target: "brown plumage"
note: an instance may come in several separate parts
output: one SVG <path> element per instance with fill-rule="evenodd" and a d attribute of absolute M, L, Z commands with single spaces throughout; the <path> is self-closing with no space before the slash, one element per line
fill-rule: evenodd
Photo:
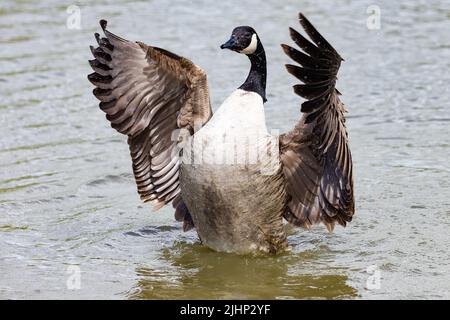
<path fill-rule="evenodd" d="M 314 43 L 313 44 L 292 28 L 290 30 L 291 38 L 303 51 L 303 53 L 287 45 L 282 45 L 284 52 L 301 66 L 286 65 L 287 71 L 304 83 L 294 86 L 295 93 L 308 100 L 301 105 L 301 110 L 304 114 L 293 130 L 280 136 L 281 159 L 288 189 L 291 199 L 288 205 L 289 209 L 284 216 L 287 220 L 295 225 L 308 228 L 315 223 L 323 222 L 331 232 L 336 222 L 344 226 L 351 221 L 354 211 L 352 160 L 349 148 L 344 114 L 346 110 L 339 98 L 339 93 L 335 87 L 338 72 L 342 59 L 336 51 L 319 33 L 301 13 L 299 17 L 301 25 Z"/>
<path fill-rule="evenodd" d="M 313 42 L 308 40 L 291 28 L 291 37 L 302 51 L 282 44 L 283 51 L 299 65 L 286 65 L 287 71 L 304 83 L 294 86 L 294 92 L 307 100 L 302 105 L 303 116 L 292 130 L 279 137 L 279 163 L 271 175 L 263 174 L 265 163 L 230 165 L 217 165 L 184 163 L 179 156 L 183 151 L 189 153 L 196 150 L 183 148 L 187 142 L 198 136 L 205 137 L 214 132 L 204 126 L 212 117 L 206 73 L 189 60 L 163 49 L 123 39 L 106 30 L 106 21 L 99 22 L 106 37 L 94 34 L 99 47 L 90 49 L 96 59 L 89 61 L 94 71 L 88 78 L 96 87 L 93 92 L 100 101 L 100 109 L 104 111 L 113 128 L 127 136 L 138 193 L 144 202 L 153 202 L 155 211 L 172 201 L 177 221 L 182 221 L 185 232 L 195 227 L 203 243 L 216 250 L 246 253 L 253 251 L 281 252 L 287 245 L 282 218 L 295 225 L 307 228 L 322 221 L 331 231 L 336 222 L 344 226 L 351 220 L 354 212 L 352 164 L 344 118 L 345 108 L 339 98 L 340 94 L 335 87 L 338 72 L 342 59 L 333 47 L 324 39 L 301 13 L 299 21 Z M 265 72 L 265 59 L 262 45 L 253 43 L 253 42 L 233 51 L 244 51 L 250 57 L 256 51 L 248 81 L 258 81 L 258 72 Z M 237 101 L 251 101 L 257 111 L 265 96 L 265 82 L 251 93 L 251 84 L 246 86 L 250 91 L 238 90 L 231 97 Z M 245 139 L 255 132 L 243 128 L 234 138 Z M 267 134 L 262 142 L 270 144 L 270 138 Z M 213 121 L 212 128 L 224 119 Z M 230 41 L 222 47 L 231 46 Z"/>
<path fill-rule="evenodd" d="M 106 113 L 106 118 L 111 122 L 111 126 L 119 132 L 128 136 L 128 141 L 138 193 L 144 202 L 153 201 L 156 210 L 179 196 L 179 165 L 177 140 L 185 132 L 192 134 L 206 122 L 212 115 L 210 106 L 206 75 L 203 71 L 189 60 L 159 48 L 148 46 L 140 42 L 132 42 L 121 38 L 106 30 L 107 22 L 103 19 L 100 23 L 106 37 L 101 39 L 98 33 L 94 35 L 100 47 L 90 49 L 96 59 L 88 61 L 95 72 L 87 77 L 96 87 L 93 92 L 100 101 L 100 109 Z M 185 220 L 190 221 L 188 215 Z"/>

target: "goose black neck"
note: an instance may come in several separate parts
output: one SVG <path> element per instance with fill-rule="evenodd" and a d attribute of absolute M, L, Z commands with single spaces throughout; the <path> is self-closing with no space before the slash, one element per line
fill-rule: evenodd
<path fill-rule="evenodd" d="M 264 49 L 261 43 L 258 38 L 258 44 L 257 48 L 253 54 L 247 55 L 250 60 L 251 64 L 250 71 L 246 80 L 239 88 L 246 91 L 251 91 L 259 94 L 262 98 L 264 103 L 267 101 L 266 96 L 266 80 L 267 76 L 266 63 L 266 58 Z"/>

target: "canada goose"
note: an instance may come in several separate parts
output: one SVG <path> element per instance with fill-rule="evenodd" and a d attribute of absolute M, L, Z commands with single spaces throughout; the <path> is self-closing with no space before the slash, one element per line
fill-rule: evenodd
<path fill-rule="evenodd" d="M 285 250 L 287 243 L 283 218 L 293 225 L 307 228 L 322 221 L 331 233 L 335 223 L 344 226 L 353 219 L 354 208 L 352 162 L 349 148 L 344 115 L 346 111 L 335 85 L 342 58 L 300 12 L 299 21 L 312 42 L 290 27 L 290 36 L 302 51 L 283 44 L 283 51 L 299 65 L 286 65 L 287 71 L 304 83 L 294 85 L 294 92 L 307 100 L 301 104 L 302 117 L 292 130 L 279 136 L 270 135 L 266 128 L 263 104 L 266 100 L 266 59 L 264 49 L 259 37 L 253 28 L 245 26 L 235 28 L 229 40 L 220 47 L 246 55 L 251 63 L 250 71 L 244 83 L 226 99 L 213 116 L 211 110 L 206 73 L 191 61 L 163 49 L 123 39 L 109 32 L 105 20 L 99 21 L 106 37 L 95 34 L 99 47 L 91 49 L 95 59 L 89 61 L 95 72 L 87 77 L 96 87 L 93 92 L 112 127 L 121 133 L 127 135 L 138 192 L 143 202 L 152 202 L 157 210 L 172 201 L 177 221 L 183 221 L 184 231 L 195 227 L 201 242 L 214 250 L 239 253 L 264 252 L 276 253 Z"/>

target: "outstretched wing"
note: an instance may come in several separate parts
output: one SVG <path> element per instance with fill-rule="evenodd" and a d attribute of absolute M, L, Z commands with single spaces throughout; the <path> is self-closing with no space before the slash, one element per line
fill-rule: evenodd
<path fill-rule="evenodd" d="M 206 73 L 189 60 L 162 49 L 146 45 L 140 42 L 132 42 L 121 38 L 106 30 L 107 22 L 101 19 L 100 24 L 106 37 L 95 34 L 98 44 L 98 48 L 90 47 L 95 59 L 88 61 L 95 72 L 87 77 L 96 87 L 93 92 L 100 101 L 100 109 L 104 111 L 113 128 L 119 132 L 128 136 L 128 140 L 138 192 L 144 202 L 153 201 L 155 210 L 176 199 L 175 204 L 181 204 L 179 197 L 179 161 L 177 145 L 178 134 L 176 129 L 181 129 L 181 134 L 191 134 L 208 121 L 212 114 L 210 105 Z"/>
<path fill-rule="evenodd" d="M 344 114 L 346 110 L 339 98 L 340 93 L 335 87 L 338 72 L 342 59 L 333 47 L 326 41 L 306 18 L 300 13 L 299 17 L 300 23 L 312 41 L 308 40 L 296 31 L 290 27 L 290 34 L 293 41 L 300 47 L 301 51 L 283 44 L 282 48 L 287 55 L 300 65 L 286 65 L 287 71 L 304 83 L 293 86 L 296 94 L 306 99 L 301 106 L 303 115 L 292 131 L 280 136 L 281 159 L 288 192 L 291 197 L 285 217 L 292 224 L 308 228 L 313 224 L 323 222 L 331 232 L 336 222 L 344 226 L 351 221 L 354 213 L 354 206 L 352 160 L 349 147 Z"/>

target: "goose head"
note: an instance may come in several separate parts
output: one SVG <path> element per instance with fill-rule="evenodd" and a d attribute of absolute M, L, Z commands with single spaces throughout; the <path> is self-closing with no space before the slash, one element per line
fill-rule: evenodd
<path fill-rule="evenodd" d="M 221 49 L 229 49 L 236 52 L 248 55 L 254 54 L 257 50 L 259 46 L 260 42 L 259 38 L 257 34 L 253 28 L 248 26 L 241 26 L 235 28 L 232 32 L 230 39 L 225 43 L 220 46 Z"/>
<path fill-rule="evenodd" d="M 259 94 L 264 102 L 266 102 L 266 79 L 267 75 L 266 66 L 266 58 L 263 46 L 257 34 L 253 28 L 248 26 L 241 26 L 234 29 L 230 38 L 227 42 L 221 45 L 221 49 L 228 49 L 246 55 L 249 59 L 251 63 L 251 67 L 247 78 L 243 84 L 238 88 L 247 91 L 251 91 Z"/>

